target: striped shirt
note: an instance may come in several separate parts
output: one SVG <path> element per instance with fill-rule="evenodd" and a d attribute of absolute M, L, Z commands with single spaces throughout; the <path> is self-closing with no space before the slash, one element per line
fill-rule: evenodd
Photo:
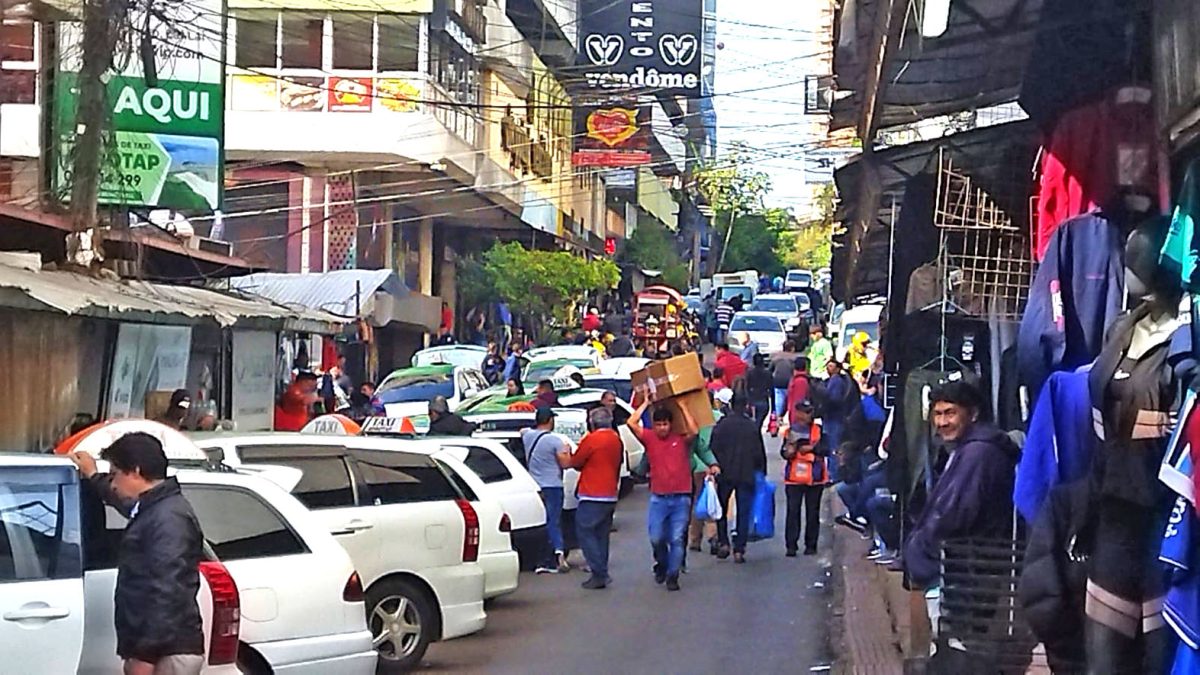
<path fill-rule="evenodd" d="M 718 326 L 722 329 L 727 329 L 729 326 L 735 312 L 732 306 L 727 303 L 721 303 L 715 311 L 715 314 Z"/>

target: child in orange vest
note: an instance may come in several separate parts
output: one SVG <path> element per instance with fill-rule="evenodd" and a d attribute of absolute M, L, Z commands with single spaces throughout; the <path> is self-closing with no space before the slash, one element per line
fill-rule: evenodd
<path fill-rule="evenodd" d="M 804 555 L 816 554 L 819 534 L 821 493 L 829 482 L 829 474 L 827 461 L 828 451 L 819 426 L 813 422 L 813 407 L 810 401 L 804 400 L 796 403 L 790 416 L 788 433 L 780 453 L 785 460 L 784 477 L 786 497 L 786 516 L 785 541 L 787 557 L 796 557 L 801 530 L 801 509 L 805 510 Z"/>

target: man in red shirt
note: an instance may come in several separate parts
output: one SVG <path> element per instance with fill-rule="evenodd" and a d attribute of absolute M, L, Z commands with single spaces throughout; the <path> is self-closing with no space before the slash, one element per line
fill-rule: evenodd
<path fill-rule="evenodd" d="M 671 409 L 662 405 L 656 407 L 652 413 L 653 431 L 646 431 L 641 425 L 641 419 L 650 403 L 648 392 L 644 386 L 640 391 L 642 402 L 626 424 L 645 447 L 645 454 L 650 470 L 650 499 L 648 511 L 648 528 L 655 561 L 654 570 L 656 584 L 666 582 L 668 591 L 679 591 L 679 576 L 685 553 L 685 540 L 692 500 L 691 442 L 697 434 L 697 424 L 685 407 L 679 407 L 685 426 L 685 433 L 679 434 L 672 432 L 673 413 Z"/>
<path fill-rule="evenodd" d="M 793 375 L 787 388 L 786 401 L 786 412 L 788 416 L 788 423 L 792 422 L 791 417 L 798 403 L 810 400 L 810 382 L 808 370 L 810 360 L 806 357 L 796 357 L 794 364 Z"/>
<path fill-rule="evenodd" d="M 731 352 L 727 344 L 716 344 L 715 368 L 719 368 L 723 371 L 724 379 L 728 387 L 736 389 L 736 385 L 743 377 L 747 369 L 747 364 L 737 355 Z"/>
<path fill-rule="evenodd" d="M 620 468 L 622 463 L 624 448 L 620 435 L 613 428 L 613 417 L 609 409 L 602 406 L 591 411 L 588 416 L 588 432 L 581 440 L 574 454 L 558 455 L 560 467 L 580 469 L 580 474 L 577 486 L 578 506 L 576 513 L 576 527 L 580 547 L 591 571 L 591 576 L 582 584 L 582 588 L 594 590 L 605 588 L 610 580 L 608 569 L 610 533 L 618 497 Z"/>
<path fill-rule="evenodd" d="M 593 331 L 599 330 L 602 326 L 602 321 L 595 307 L 588 310 L 581 322 L 581 327 L 584 332 L 589 334 Z"/>
<path fill-rule="evenodd" d="M 275 414 L 274 427 L 276 431 L 299 431 L 309 422 L 311 415 L 311 407 L 321 398 L 317 392 L 318 384 L 318 378 L 315 374 L 308 372 L 303 372 L 298 374 L 293 382 L 282 395 L 275 408 Z"/>

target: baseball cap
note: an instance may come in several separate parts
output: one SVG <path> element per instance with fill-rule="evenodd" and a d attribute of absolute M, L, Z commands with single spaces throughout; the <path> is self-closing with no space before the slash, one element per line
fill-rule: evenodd
<path fill-rule="evenodd" d="M 714 395 L 715 400 L 725 405 L 729 405 L 732 401 L 735 393 L 729 388 L 721 388 Z"/>
<path fill-rule="evenodd" d="M 189 392 L 185 389 L 177 389 L 172 393 L 168 407 L 186 409 L 190 408 L 191 402 Z"/>
<path fill-rule="evenodd" d="M 535 420 L 536 424 L 541 425 L 550 421 L 556 417 L 556 414 L 553 409 L 546 407 L 542 407 L 537 410 L 535 414 Z"/>

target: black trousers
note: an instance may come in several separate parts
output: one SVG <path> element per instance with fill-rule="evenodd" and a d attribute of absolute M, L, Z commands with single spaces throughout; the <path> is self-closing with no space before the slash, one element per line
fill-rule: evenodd
<path fill-rule="evenodd" d="M 785 485 L 786 505 L 785 545 L 788 551 L 795 551 L 801 534 L 801 510 L 805 509 L 804 541 L 806 549 L 815 549 L 818 543 L 820 522 L 821 496 L 825 486 L 821 485 L 806 486 L 802 485 Z"/>

